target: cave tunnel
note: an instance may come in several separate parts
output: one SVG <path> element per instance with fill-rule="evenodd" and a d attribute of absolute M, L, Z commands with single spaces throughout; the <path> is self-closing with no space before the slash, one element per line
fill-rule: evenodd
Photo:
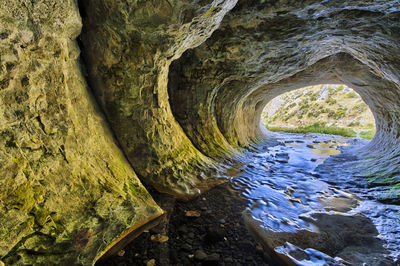
<path fill-rule="evenodd" d="M 0 81 L 0 162 L 2 176 L 0 186 L 0 265 L 54 264 L 65 265 L 91 265 L 106 254 L 115 252 L 127 241 L 165 217 L 166 213 L 148 192 L 148 188 L 185 200 L 190 200 L 226 181 L 225 172 L 240 158 L 240 154 L 272 137 L 265 135 L 260 119 L 264 106 L 276 96 L 302 87 L 323 84 L 344 84 L 354 89 L 371 109 L 376 122 L 376 134 L 373 140 L 355 154 L 352 175 L 377 180 L 373 186 L 391 190 L 390 203 L 399 203 L 400 155 L 400 3 L 396 0 L 360 1 L 291 1 L 258 0 L 178 1 L 67 0 L 59 1 L 2 1 L 0 37 L 1 64 Z"/>

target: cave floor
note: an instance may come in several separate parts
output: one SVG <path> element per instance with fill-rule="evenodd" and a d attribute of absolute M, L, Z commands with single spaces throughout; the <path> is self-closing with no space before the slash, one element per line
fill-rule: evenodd
<path fill-rule="evenodd" d="M 324 162 L 332 155 L 342 156 L 341 161 L 354 160 L 351 151 L 356 150 L 367 143 L 365 140 L 318 134 L 301 134 L 273 133 L 269 140 L 252 147 L 237 158 L 238 162 L 225 172 L 231 180 L 210 190 L 199 197 L 187 202 L 182 202 L 156 192 L 151 192 L 155 199 L 169 214 L 166 222 L 142 234 L 129 245 L 117 256 L 104 261 L 101 265 L 278 265 L 288 261 L 310 265 L 325 263 L 332 265 L 395 265 L 399 264 L 400 244 L 400 206 L 377 202 L 372 195 L 374 191 L 362 180 L 350 177 L 332 170 L 328 176 Z"/>

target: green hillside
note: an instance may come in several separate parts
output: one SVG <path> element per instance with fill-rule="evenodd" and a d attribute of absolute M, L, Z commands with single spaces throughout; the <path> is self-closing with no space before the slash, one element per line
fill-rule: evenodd
<path fill-rule="evenodd" d="M 371 111 L 358 94 L 348 87 L 344 85 L 331 85 L 325 84 L 309 87 L 307 87 L 283 94 L 273 99 L 265 108 L 262 115 L 263 121 L 268 128 L 273 131 L 300 132 L 312 132 L 332 134 L 348 136 L 358 136 L 370 139 L 375 135 L 375 122 Z"/>

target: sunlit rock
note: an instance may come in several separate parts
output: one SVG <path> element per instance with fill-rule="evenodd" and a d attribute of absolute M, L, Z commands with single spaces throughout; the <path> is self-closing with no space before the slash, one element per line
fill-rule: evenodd
<path fill-rule="evenodd" d="M 0 53 L 1 59 L 0 82 L 0 166 L 0 259 L 7 265 L 90 265 L 116 243 L 118 239 L 161 215 L 162 211 L 155 203 L 140 182 L 117 145 L 104 119 L 89 92 L 79 64 L 79 48 L 74 40 L 80 32 L 82 24 L 75 1 L 1 1 Z"/>

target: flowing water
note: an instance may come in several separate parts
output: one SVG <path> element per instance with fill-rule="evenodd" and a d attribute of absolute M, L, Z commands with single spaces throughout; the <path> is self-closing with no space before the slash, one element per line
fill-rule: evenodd
<path fill-rule="evenodd" d="M 342 147 L 351 148 L 366 143 L 367 141 L 336 136 L 316 134 L 302 134 L 274 133 L 276 144 L 262 143 L 241 157 L 241 162 L 227 171 L 227 175 L 232 177 L 230 184 L 231 188 L 235 193 L 249 202 L 248 207 L 243 213 L 246 225 L 256 240 L 260 242 L 268 252 L 272 261 L 294 265 L 397 265 L 400 257 L 400 206 L 381 203 L 368 199 L 368 188 L 358 188 L 351 191 L 351 182 L 340 185 L 330 182 L 330 176 L 321 178 L 318 168 L 328 157 L 339 154 Z M 333 172 L 331 178 L 335 179 L 337 172 Z M 353 178 L 348 176 L 349 181 Z"/>

